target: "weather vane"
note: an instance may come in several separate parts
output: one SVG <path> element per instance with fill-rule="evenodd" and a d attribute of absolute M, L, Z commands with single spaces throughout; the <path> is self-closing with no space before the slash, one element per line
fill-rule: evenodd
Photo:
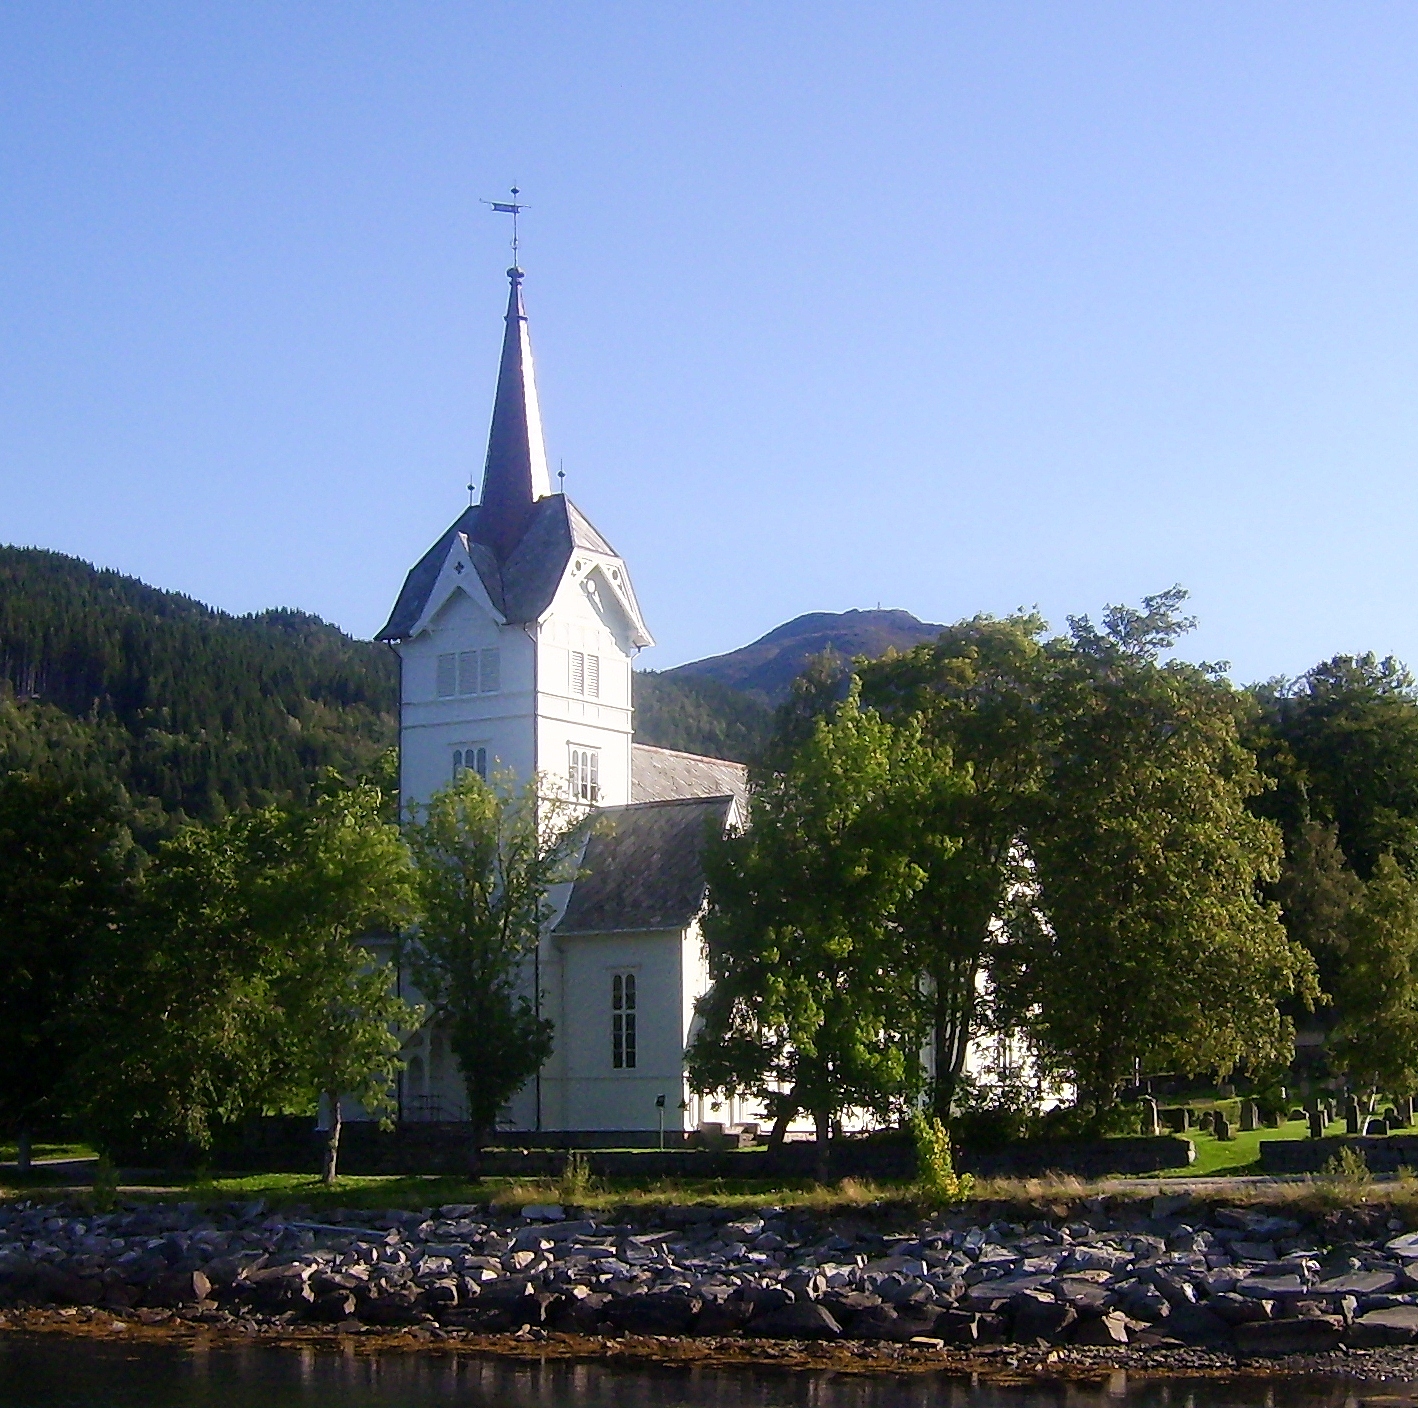
<path fill-rule="evenodd" d="M 518 217 L 527 206 L 517 201 L 520 191 L 515 185 L 510 191 L 512 198 L 511 202 L 481 201 L 489 206 L 493 212 L 511 214 L 513 232 L 511 246 L 513 253 L 513 266 L 518 267 L 519 234 L 518 229 Z"/>

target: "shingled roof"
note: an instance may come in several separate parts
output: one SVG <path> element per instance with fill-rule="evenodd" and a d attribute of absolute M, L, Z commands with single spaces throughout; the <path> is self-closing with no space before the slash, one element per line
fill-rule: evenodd
<path fill-rule="evenodd" d="M 631 802 L 644 802 L 697 797 L 734 796 L 742 812 L 746 812 L 748 796 L 747 769 L 743 764 L 635 742 L 632 747 Z"/>
<path fill-rule="evenodd" d="M 598 826 L 589 838 L 583 862 L 586 875 L 575 883 L 568 906 L 554 932 L 561 935 L 683 929 L 702 912 L 706 888 L 702 859 L 709 836 L 726 828 L 735 802 L 731 796 L 686 798 L 605 808 L 595 814 Z"/>

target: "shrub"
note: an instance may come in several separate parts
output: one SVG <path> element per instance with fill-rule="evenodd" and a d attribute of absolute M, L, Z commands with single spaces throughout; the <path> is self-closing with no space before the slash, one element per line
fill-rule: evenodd
<path fill-rule="evenodd" d="M 934 1204 L 950 1204 L 965 1201 L 970 1196 L 975 1180 L 969 1175 L 959 1175 L 954 1171 L 950 1134 L 937 1117 L 917 1112 L 912 1119 L 912 1131 L 915 1139 L 918 1187 L 925 1198 Z"/>

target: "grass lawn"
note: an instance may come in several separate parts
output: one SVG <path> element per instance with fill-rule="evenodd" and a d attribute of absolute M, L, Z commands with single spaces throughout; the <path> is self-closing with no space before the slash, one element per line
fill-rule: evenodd
<path fill-rule="evenodd" d="M 74 1143 L 35 1143 L 32 1147 L 31 1154 L 33 1159 L 85 1159 L 95 1157 L 95 1152 L 90 1146 Z M 0 1143 L 0 1162 L 16 1162 L 18 1155 L 18 1148 L 16 1142 Z"/>
<path fill-rule="evenodd" d="M 1308 1122 L 1303 1121 L 1287 1121 L 1277 1128 L 1244 1133 L 1238 1132 L 1228 1141 L 1219 1141 L 1203 1130 L 1189 1130 L 1186 1136 L 1194 1141 L 1197 1155 L 1196 1161 L 1188 1167 L 1171 1169 L 1147 1177 L 1187 1177 L 1259 1174 L 1259 1146 L 1262 1141 L 1282 1139 L 1303 1139 L 1308 1137 Z M 1326 1135 L 1344 1135 L 1345 1121 L 1337 1120 L 1326 1127 Z"/>

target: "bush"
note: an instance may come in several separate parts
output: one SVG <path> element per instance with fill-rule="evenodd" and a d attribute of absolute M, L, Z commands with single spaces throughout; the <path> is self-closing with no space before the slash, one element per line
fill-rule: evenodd
<path fill-rule="evenodd" d="M 925 1198 L 934 1204 L 950 1204 L 965 1201 L 971 1195 L 974 1179 L 969 1175 L 959 1175 L 954 1170 L 950 1134 L 937 1117 L 916 1112 L 911 1121 L 916 1148 L 918 1187 Z"/>

